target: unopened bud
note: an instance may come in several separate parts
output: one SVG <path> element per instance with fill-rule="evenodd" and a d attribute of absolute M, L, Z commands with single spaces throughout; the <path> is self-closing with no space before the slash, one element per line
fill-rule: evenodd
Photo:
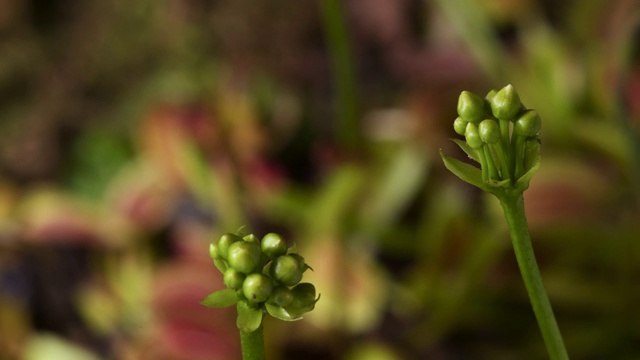
<path fill-rule="evenodd" d="M 460 95 L 458 101 L 457 110 L 460 117 L 464 120 L 471 123 L 478 123 L 483 120 L 485 116 L 484 101 L 479 97 L 473 93 L 468 91 L 463 91 Z"/>
<path fill-rule="evenodd" d="M 512 120 L 517 115 L 521 108 L 521 104 L 519 96 L 513 86 L 509 84 L 497 92 L 491 99 L 491 107 L 493 115 L 497 118 L 503 120 Z"/>
<path fill-rule="evenodd" d="M 525 137 L 529 137 L 534 136 L 538 134 L 541 128 L 541 120 L 536 110 L 527 110 L 520 115 L 514 124 L 514 133 L 521 136 Z"/>
<path fill-rule="evenodd" d="M 481 140 L 486 143 L 490 144 L 494 144 L 498 142 L 500 138 L 500 129 L 498 124 L 495 120 L 491 119 L 485 119 L 480 123 L 478 127 Z"/>
<path fill-rule="evenodd" d="M 453 125 L 455 132 L 459 134 L 460 135 L 464 135 L 465 133 L 468 122 L 464 120 L 460 117 L 457 117 L 454 121 Z"/>
<path fill-rule="evenodd" d="M 479 134 L 478 127 L 477 125 L 473 123 L 469 123 L 466 128 L 465 135 L 466 141 L 470 147 L 474 149 L 478 149 L 482 147 L 483 142 Z"/>

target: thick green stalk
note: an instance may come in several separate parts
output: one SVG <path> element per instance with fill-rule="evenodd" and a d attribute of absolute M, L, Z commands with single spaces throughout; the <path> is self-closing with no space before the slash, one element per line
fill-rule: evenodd
<path fill-rule="evenodd" d="M 263 327 L 261 324 L 256 330 L 252 332 L 248 332 L 240 331 L 241 344 L 243 360 L 265 360 L 264 342 L 263 331 Z"/>
<path fill-rule="evenodd" d="M 516 257 L 536 318 L 551 360 L 568 359 L 568 355 L 560 332 L 554 316 L 552 308 L 542 281 L 541 275 L 536 261 L 528 229 L 527 221 L 525 216 L 523 196 L 519 191 L 499 197 L 503 208 L 511 237 Z"/>

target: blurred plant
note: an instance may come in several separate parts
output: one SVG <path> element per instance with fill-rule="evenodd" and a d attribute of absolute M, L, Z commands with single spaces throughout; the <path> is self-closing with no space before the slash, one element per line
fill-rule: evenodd
<path fill-rule="evenodd" d="M 295 246 L 289 247 L 279 234 L 272 233 L 266 234 L 261 240 L 252 234 L 243 236 L 239 234 L 223 234 L 219 240 L 210 244 L 209 252 L 214 264 L 223 275 L 224 283 L 228 289 L 218 290 L 208 295 L 200 302 L 207 307 L 227 307 L 235 304 L 237 308 L 237 324 L 240 334 L 243 356 L 244 360 L 260 360 L 265 358 L 262 320 L 265 313 L 285 321 L 293 321 L 301 319 L 303 314 L 312 310 L 321 296 L 316 297 L 316 290 L 314 284 L 301 282 L 304 271 L 311 269 L 297 252 Z"/>
<path fill-rule="evenodd" d="M 471 92 L 463 91 L 460 95 L 457 108 L 459 117 L 454 121 L 454 128 L 457 133 L 465 136 L 466 142 L 454 140 L 469 157 L 480 164 L 480 169 L 441 154 L 446 167 L 462 180 L 496 196 L 503 208 L 517 259 L 526 288 L 549 354 L 552 359 L 569 359 L 537 265 L 528 229 L 524 208 L 523 192 L 529 187 L 529 181 L 540 165 L 540 140 L 538 136 L 541 125 L 541 121 L 536 111 L 525 108 L 512 85 L 508 85 L 498 91 L 492 90 L 488 93 L 484 100 Z"/>

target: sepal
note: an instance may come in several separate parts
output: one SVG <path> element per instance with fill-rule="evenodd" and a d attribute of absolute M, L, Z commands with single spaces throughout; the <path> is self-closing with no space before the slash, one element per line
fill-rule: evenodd
<path fill-rule="evenodd" d="M 203 305 L 208 307 L 221 308 L 227 307 L 236 304 L 240 299 L 240 298 L 235 290 L 227 288 L 213 292 L 207 295 L 200 303 Z"/>
<path fill-rule="evenodd" d="M 280 306 L 273 304 L 267 303 L 266 302 L 265 307 L 268 313 L 272 316 L 278 319 L 285 321 L 296 321 L 302 319 L 301 315 L 297 317 L 293 316 L 284 308 Z"/>
<path fill-rule="evenodd" d="M 461 150 L 465 152 L 467 154 L 468 158 L 480 163 L 480 161 L 477 155 L 477 151 L 473 149 L 464 141 L 457 139 L 450 139 L 459 146 Z"/>
<path fill-rule="evenodd" d="M 236 324 L 239 330 L 248 333 L 252 332 L 258 329 L 262 323 L 263 315 L 263 310 L 257 307 L 253 307 L 245 300 L 238 302 L 237 307 L 237 311 L 238 315 L 237 319 Z"/>
<path fill-rule="evenodd" d="M 443 154 L 442 150 L 440 150 L 440 154 L 447 169 L 457 176 L 462 180 L 483 190 L 488 191 L 489 189 L 485 184 L 482 179 L 482 174 L 481 170 L 469 164 L 463 162 L 459 160 L 449 157 Z"/>
<path fill-rule="evenodd" d="M 535 162 L 529 170 L 517 180 L 516 185 L 515 187 L 522 192 L 526 190 L 529 186 L 529 183 L 532 177 L 537 171 L 539 169 L 541 162 L 539 154 Z"/>

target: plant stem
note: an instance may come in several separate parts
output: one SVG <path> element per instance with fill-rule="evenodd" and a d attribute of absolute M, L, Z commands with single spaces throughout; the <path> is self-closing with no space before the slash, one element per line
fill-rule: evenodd
<path fill-rule="evenodd" d="M 521 192 L 513 192 L 499 198 L 504 211 L 516 257 L 533 309 L 549 355 L 552 360 L 569 358 L 549 300 L 545 289 L 543 285 L 541 275 L 535 257 L 528 229 L 524 208 L 524 201 Z"/>
<path fill-rule="evenodd" d="M 241 344 L 243 360 L 264 360 L 265 358 L 264 344 L 263 331 L 263 327 L 261 324 L 256 330 L 252 332 L 248 332 L 240 331 Z"/>
<path fill-rule="evenodd" d="M 339 137 L 341 144 L 348 149 L 355 149 L 361 143 L 358 120 L 359 116 L 359 109 L 356 85 L 356 78 L 343 7 L 343 0 L 321 0 L 319 4 L 322 23 L 324 28 L 326 44 L 329 52 L 334 85 L 337 97 L 337 117 L 339 121 Z"/>

